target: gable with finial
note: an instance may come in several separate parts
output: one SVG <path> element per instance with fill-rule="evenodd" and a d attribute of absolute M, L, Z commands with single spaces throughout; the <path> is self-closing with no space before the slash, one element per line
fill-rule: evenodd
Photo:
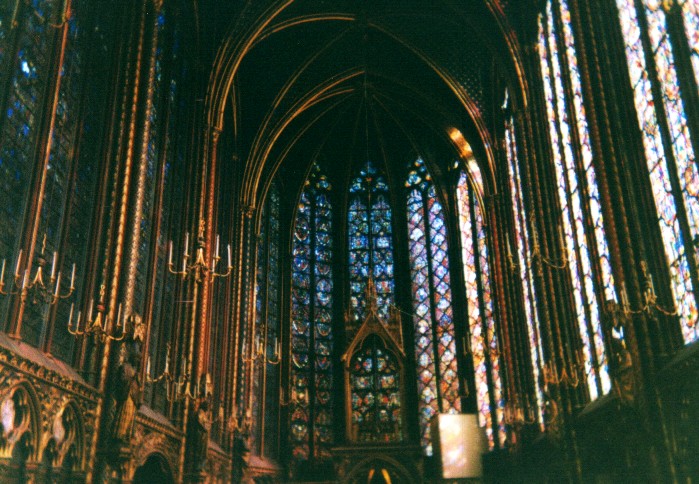
<path fill-rule="evenodd" d="M 364 340 L 370 335 L 375 334 L 383 341 L 387 349 L 391 350 L 401 361 L 406 357 L 401 343 L 400 324 L 399 312 L 395 311 L 390 311 L 389 320 L 386 324 L 380 319 L 378 308 L 378 299 L 375 285 L 372 277 L 369 277 L 365 292 L 367 304 L 366 315 L 362 324 L 356 332 L 342 357 L 343 363 L 347 366 L 353 354 L 361 345 Z"/>

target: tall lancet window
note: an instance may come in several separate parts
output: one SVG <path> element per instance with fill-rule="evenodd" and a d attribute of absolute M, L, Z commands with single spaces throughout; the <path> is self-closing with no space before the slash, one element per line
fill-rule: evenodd
<path fill-rule="evenodd" d="M 605 300 L 616 300 L 608 246 L 606 241 L 602 214 L 584 105 L 569 12 L 565 0 L 553 2 L 549 0 L 546 5 L 546 13 L 539 18 L 539 44 L 540 64 L 543 80 L 558 195 L 561 211 L 560 244 L 572 280 L 578 331 L 581 339 L 586 376 L 590 398 L 594 399 L 610 390 L 611 384 L 608 372 L 601 321 L 600 308 Z"/>
<path fill-rule="evenodd" d="M 691 131 L 687 121 L 684 104 L 688 94 L 681 88 L 696 90 L 699 82 L 699 8 L 695 0 L 686 0 L 681 8 L 686 37 L 671 38 L 667 28 L 667 16 L 679 13 L 665 13 L 660 1 L 617 0 L 622 33 L 625 41 L 626 57 L 641 134 L 666 257 L 670 267 L 671 286 L 685 344 L 699 339 L 696 293 L 699 276 L 688 258 L 694 251 L 693 246 L 699 235 L 699 175 L 692 138 L 696 139 L 699 134 Z M 681 83 L 676 65 L 683 62 L 692 62 L 695 84 L 691 85 L 692 76 L 687 76 Z M 682 50 L 673 50 L 682 43 L 688 44 L 691 59 L 681 59 Z"/>
<path fill-rule="evenodd" d="M 485 427 L 491 447 L 495 445 L 496 434 L 500 445 L 504 444 L 506 436 L 505 431 L 503 409 L 504 405 L 498 349 L 498 342 L 494 318 L 490 279 L 489 250 L 482 201 L 482 181 L 479 168 L 473 160 L 468 169 L 469 174 L 462 170 L 457 187 L 457 194 L 464 274 L 470 334 L 470 351 L 473 357 L 477 401 L 481 425 Z"/>
<path fill-rule="evenodd" d="M 333 442 L 332 425 L 333 415 L 332 354 L 333 344 L 332 321 L 332 210 L 330 198 L 331 185 L 315 164 L 301 194 L 295 220 L 292 247 L 291 349 L 292 353 L 290 403 L 291 427 L 290 434 L 293 460 L 300 461 L 330 458 L 330 446 Z"/>
<path fill-rule="evenodd" d="M 410 169 L 406 183 L 408 193 L 407 202 L 409 253 L 412 287 L 413 315 L 420 429 L 422 445 L 428 455 L 432 454 L 429 423 L 436 413 L 456 413 L 460 411 L 459 387 L 454 328 L 451 287 L 446 228 L 442 206 L 436 195 L 434 185 L 422 159 L 418 159 Z"/>
<path fill-rule="evenodd" d="M 36 156 L 34 150 L 41 122 L 45 86 L 51 75 L 51 68 L 48 64 L 52 45 L 52 22 L 56 21 L 56 12 L 59 8 L 58 2 L 50 1 L 30 2 L 4 2 L 0 10 L 2 17 L 0 27 L 0 52 L 3 62 L 0 72 L 0 85 L 6 86 L 6 92 L 0 92 L 0 226 L 5 229 L 0 231 L 0 258 L 17 259 L 19 249 L 16 245 L 18 240 Z M 37 345 L 40 339 L 40 316 L 35 316 L 29 324 L 22 325 L 24 341 Z M 9 298 L 1 298 L 0 305 L 2 312 L 0 319 L 5 320 Z M 55 237 L 49 242 L 54 244 Z"/>
<path fill-rule="evenodd" d="M 275 182 L 270 188 L 268 199 L 263 211 L 257 250 L 256 299 L 255 344 L 260 354 L 264 352 L 265 357 L 255 362 L 253 386 L 253 393 L 256 404 L 252 408 L 254 427 L 250 440 L 250 449 L 256 455 L 276 457 L 278 428 L 279 376 L 279 352 L 281 308 L 280 277 L 280 196 L 278 187 Z"/>
<path fill-rule="evenodd" d="M 366 313 L 365 287 L 370 274 L 375 282 L 379 315 L 384 319 L 388 320 L 388 311 L 394 300 L 393 257 L 392 227 L 388 185 L 383 175 L 379 173 L 371 162 L 367 162 L 361 170 L 358 176 L 353 179 L 350 186 L 350 202 L 348 214 L 348 227 L 350 270 L 350 287 L 351 307 L 356 321 L 362 321 Z"/>
<path fill-rule="evenodd" d="M 511 118 L 506 125 L 505 133 L 510 187 L 510 192 L 514 218 L 514 229 L 516 241 L 515 247 L 517 256 L 517 263 L 524 299 L 524 306 L 530 350 L 531 361 L 536 388 L 536 405 L 538 409 L 537 416 L 539 422 L 543 424 L 544 399 L 541 384 L 543 357 L 543 350 L 540 335 L 540 328 L 533 276 L 533 270 L 528 223 L 524 205 L 522 184 L 518 159 L 514 126 Z M 512 256 L 510 247 L 508 247 L 508 255 Z"/>

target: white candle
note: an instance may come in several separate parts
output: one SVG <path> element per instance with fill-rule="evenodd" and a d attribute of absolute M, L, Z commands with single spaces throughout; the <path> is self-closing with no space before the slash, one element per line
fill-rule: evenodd
<path fill-rule="evenodd" d="M 71 325 L 74 311 L 74 303 L 71 303 L 70 311 L 69 314 L 69 318 L 68 327 L 72 326 Z"/>
<path fill-rule="evenodd" d="M 0 286 L 1 288 L 4 284 L 4 275 L 5 271 L 6 261 L 7 260 L 3 259 L 2 266 L 2 268 L 0 272 Z"/>
<path fill-rule="evenodd" d="M 220 237 L 217 233 L 216 240 L 215 257 L 218 258 L 219 258 L 219 245 Z"/>
<path fill-rule="evenodd" d="M 229 243 L 227 246 L 228 263 L 228 267 L 230 268 L 232 267 L 231 248 Z"/>
<path fill-rule="evenodd" d="M 15 278 L 17 279 L 21 276 L 19 276 L 19 271 L 21 263 L 22 255 L 22 250 L 20 250 L 19 253 L 16 266 L 15 274 Z"/>
<path fill-rule="evenodd" d="M 60 271 L 59 271 L 56 283 L 55 290 L 55 297 L 57 297 L 59 296 L 60 284 L 61 275 Z M 53 277 L 52 278 L 53 280 Z"/>
<path fill-rule="evenodd" d="M 54 280 L 55 276 L 56 264 L 56 256 L 57 254 L 54 250 L 53 256 L 51 272 L 51 280 Z"/>
<path fill-rule="evenodd" d="M 171 266 L 172 266 L 172 251 L 173 249 L 172 242 L 170 239 L 169 243 L 168 258 L 168 265 Z"/>
<path fill-rule="evenodd" d="M 151 377 L 151 360 L 150 356 L 148 356 L 147 363 L 146 372 L 147 376 Z"/>
<path fill-rule="evenodd" d="M 184 255 L 187 256 L 189 250 L 188 246 L 189 242 L 189 234 L 187 231 L 185 241 L 185 246 Z"/>
<path fill-rule="evenodd" d="M 73 290 L 74 288 L 75 271 L 76 267 L 75 263 L 73 263 L 72 268 L 70 284 L 70 289 Z"/>
<path fill-rule="evenodd" d="M 22 286 L 23 289 L 26 288 L 27 284 L 28 271 L 26 270 L 25 269 L 23 277 Z"/>
<path fill-rule="evenodd" d="M 90 321 L 92 320 L 93 300 L 94 299 L 91 299 L 88 307 L 87 316 L 87 320 Z"/>
<path fill-rule="evenodd" d="M 166 357 L 165 368 L 164 372 L 167 373 L 169 373 L 169 369 L 170 353 L 170 344 L 167 345 L 166 353 Z"/>
<path fill-rule="evenodd" d="M 119 326 L 121 323 L 121 313 L 122 307 L 121 302 L 118 307 L 118 309 L 116 321 L 115 328 Z M 124 326 L 122 323 L 122 332 L 124 332 Z"/>

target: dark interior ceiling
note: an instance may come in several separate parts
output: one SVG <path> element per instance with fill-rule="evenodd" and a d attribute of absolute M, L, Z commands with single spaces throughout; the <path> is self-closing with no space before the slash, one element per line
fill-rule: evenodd
<path fill-rule="evenodd" d="M 318 160 L 340 184 L 347 183 L 352 164 L 369 159 L 386 168 L 390 178 L 391 166 L 405 165 L 419 155 L 438 173 L 455 159 L 458 154 L 448 134 L 453 127 L 462 132 L 487 172 L 491 117 L 487 111 L 501 104 L 507 72 L 513 72 L 506 37 L 506 5 L 495 0 L 435 1 L 301 0 L 266 5 L 260 1 L 246 4 L 232 32 L 244 32 L 236 45 L 248 43 L 235 71 L 226 109 L 235 113 L 236 149 L 240 156 L 259 169 L 258 180 L 270 180 L 275 173 L 300 183 L 312 161 Z M 261 26 L 251 35 L 253 25 Z M 224 125 L 224 133 L 233 129 Z M 269 22 L 260 22 L 267 15 Z"/>

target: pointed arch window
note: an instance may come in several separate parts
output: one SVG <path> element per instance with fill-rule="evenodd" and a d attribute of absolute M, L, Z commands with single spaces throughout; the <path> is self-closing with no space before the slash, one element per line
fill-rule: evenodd
<path fill-rule="evenodd" d="M 560 243 L 571 277 L 578 330 L 580 336 L 588 388 L 591 400 L 608 393 L 611 388 L 601 322 L 600 307 L 605 300 L 616 300 L 609 252 L 604 230 L 604 223 L 593 163 L 593 158 L 585 110 L 569 11 L 565 0 L 548 0 L 545 13 L 539 19 L 539 50 L 547 113 L 559 202 L 561 209 Z"/>
<path fill-rule="evenodd" d="M 300 196 L 294 226 L 292 249 L 291 347 L 292 354 L 290 404 L 291 426 L 290 435 L 293 459 L 297 461 L 309 461 L 329 458 L 333 435 L 332 429 L 333 413 L 333 372 L 332 362 L 333 342 L 332 319 L 333 302 L 332 253 L 332 209 L 330 197 L 331 185 L 315 164 Z"/>
<path fill-rule="evenodd" d="M 531 361 L 536 392 L 537 419 L 543 426 L 544 398 L 540 380 L 542 375 L 543 349 L 541 339 L 536 296 L 533 275 L 533 270 L 528 223 L 524 204 L 522 184 L 517 153 L 515 133 L 513 120 L 511 118 L 506 124 L 505 136 L 511 199 L 514 217 L 514 231 L 516 243 L 517 263 L 524 300 L 524 306 Z"/>
<path fill-rule="evenodd" d="M 388 185 L 384 177 L 371 162 L 367 162 L 350 184 L 350 197 L 348 215 L 349 260 L 350 264 L 350 287 L 351 307 L 356 321 L 362 321 L 366 314 L 365 286 L 370 274 L 375 282 L 378 299 L 379 314 L 384 320 L 388 320 L 388 311 L 394 300 L 394 272 L 392 229 L 392 220 Z"/>
<path fill-rule="evenodd" d="M 251 437 L 250 447 L 254 455 L 277 457 L 277 444 L 276 439 L 279 429 L 279 397 L 280 367 L 274 355 L 278 355 L 278 343 L 280 339 L 281 298 L 280 243 L 280 196 L 278 186 L 275 182 L 271 187 L 263 212 L 257 251 L 256 298 L 255 341 L 257 347 L 265 348 L 264 357 L 255 362 L 253 386 L 252 390 L 256 404 L 252 409 L 252 420 L 255 424 Z"/>
<path fill-rule="evenodd" d="M 417 159 L 412 166 L 405 183 L 407 190 L 408 239 L 413 308 L 413 318 L 421 443 L 427 454 L 432 454 L 429 423 L 436 413 L 458 413 L 461 409 L 456 348 L 446 227 L 442 205 L 437 198 L 434 185 L 422 159 Z"/>
<path fill-rule="evenodd" d="M 696 292 L 699 282 L 696 265 L 688 256 L 694 253 L 699 230 L 699 175 L 695 151 L 699 134 L 691 130 L 684 110 L 688 93 L 681 90 L 696 90 L 699 83 L 699 8 L 694 0 L 684 1 L 680 10 L 673 6 L 669 13 L 663 9 L 662 2 L 650 0 L 616 0 L 621 28 L 624 39 L 627 64 L 640 129 L 665 253 L 670 269 L 671 286 L 680 321 L 684 342 L 689 343 L 699 338 Z M 668 27 L 670 15 L 680 15 L 685 30 L 672 37 Z M 694 75 L 681 78 L 677 64 L 692 63 Z M 689 58 L 682 58 L 684 50 L 690 53 Z M 682 44 L 690 49 L 677 49 Z"/>
<path fill-rule="evenodd" d="M 470 350 L 473 359 L 477 402 L 481 426 L 485 427 L 491 447 L 495 446 L 496 438 L 502 446 L 506 437 L 503 410 L 504 405 L 502 384 L 500 376 L 500 364 L 490 279 L 489 250 L 482 201 L 482 179 L 477 164 L 472 160 L 468 167 L 468 173 L 462 169 L 457 186 L 457 196 L 462 253 L 462 259 L 469 320 L 470 340 Z"/>
<path fill-rule="evenodd" d="M 49 61 L 53 37 L 50 25 L 59 3 L 45 0 L 30 3 L 24 2 L 3 2 L 0 47 L 4 61 L 0 76 L 0 88 L 6 88 L 7 92 L 0 92 L 0 201 L 0 227 L 22 227 L 22 219 L 29 190 L 35 155 L 34 150 L 41 119 L 44 87 L 52 73 Z M 19 249 L 16 245 L 19 231 L 3 229 L 0 233 L 0 257 L 12 259 Z M 23 325 L 23 334 L 27 342 L 35 345 L 39 343 L 41 327 L 32 323 Z M 8 307 L 8 298 L 4 298 L 0 303 L 5 313 Z M 34 320 L 42 318 L 38 316 Z"/>

